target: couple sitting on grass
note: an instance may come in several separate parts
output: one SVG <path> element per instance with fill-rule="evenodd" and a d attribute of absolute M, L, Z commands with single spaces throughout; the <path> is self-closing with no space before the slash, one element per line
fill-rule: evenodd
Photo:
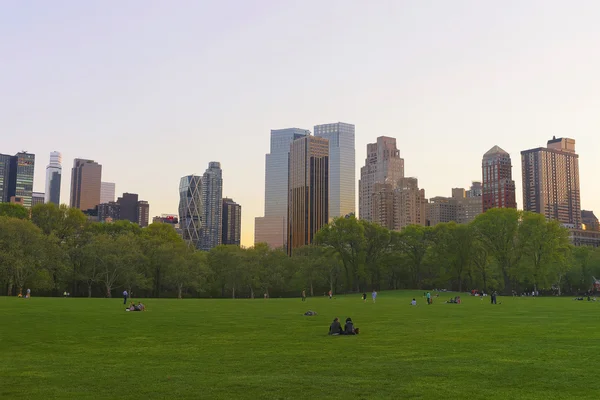
<path fill-rule="evenodd" d="M 135 305 L 132 301 L 129 307 L 124 310 L 127 311 L 145 311 L 145 306 L 140 302 L 138 302 L 138 305 Z"/>
<path fill-rule="evenodd" d="M 354 328 L 353 322 L 350 317 L 346 319 L 345 328 L 344 326 L 343 330 L 338 318 L 336 317 L 330 326 L 329 335 L 355 335 L 359 334 L 359 328 Z"/>

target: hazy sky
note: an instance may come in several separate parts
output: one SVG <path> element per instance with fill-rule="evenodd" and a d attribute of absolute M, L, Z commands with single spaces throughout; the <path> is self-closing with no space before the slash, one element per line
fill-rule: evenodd
<path fill-rule="evenodd" d="M 36 154 L 35 191 L 44 191 L 45 171 L 51 150 L 63 152 L 62 201 L 68 203 L 72 162 L 75 157 L 94 159 L 103 165 L 103 180 L 115 182 L 117 193 L 134 192 L 150 202 L 150 214 L 177 213 L 179 177 L 193 173 L 202 174 L 211 160 L 222 162 L 225 194 L 243 205 L 243 244 L 252 245 L 254 217 L 263 215 L 265 153 L 269 152 L 269 129 L 295 127 L 313 130 L 315 124 L 341 121 L 356 124 L 357 176 L 366 154 L 366 144 L 383 135 L 396 137 L 409 176 L 417 176 L 428 197 L 450 194 L 451 187 L 465 187 L 481 177 L 481 156 L 496 143 L 512 155 L 519 208 L 521 204 L 520 150 L 542 146 L 552 135 L 574 137 L 580 158 L 582 208 L 600 210 L 600 187 L 595 183 L 600 166 L 600 118 L 600 1 L 539 1 L 325 0 L 283 1 L 279 0 L 69 1 L 0 0 L 0 152 L 12 154 L 23 149 Z"/>

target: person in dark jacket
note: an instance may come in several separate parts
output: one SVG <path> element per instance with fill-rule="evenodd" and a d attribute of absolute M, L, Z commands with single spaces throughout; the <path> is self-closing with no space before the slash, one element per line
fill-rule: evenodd
<path fill-rule="evenodd" d="M 339 318 L 336 317 L 330 326 L 329 331 L 329 335 L 340 335 L 344 333 L 342 329 L 341 325 L 339 321 Z"/>
<path fill-rule="evenodd" d="M 354 335 L 355 333 L 355 331 L 353 323 L 351 319 L 351 318 L 348 317 L 346 320 L 344 330 L 344 334 L 347 335 Z"/>

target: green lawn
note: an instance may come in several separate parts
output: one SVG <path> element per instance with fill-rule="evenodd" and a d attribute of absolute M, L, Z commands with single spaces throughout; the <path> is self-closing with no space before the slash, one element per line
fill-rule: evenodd
<path fill-rule="evenodd" d="M 421 292 L 381 292 L 376 303 L 363 303 L 358 294 L 334 299 L 310 298 L 303 304 L 300 299 L 240 300 L 147 300 L 148 312 L 124 312 L 121 299 L 33 298 L 29 300 L 0 297 L 0 399 L 370 399 L 594 399 L 598 397 L 600 344 L 600 302 L 574 301 L 570 298 L 499 298 L 500 304 L 493 306 L 486 300 L 465 296 L 461 305 L 443 304 L 444 295 L 431 306 L 426 305 Z M 361 335 L 350 337 L 329 337 L 326 333 L 334 316 L 343 319 L 350 315 L 361 330 Z M 307 309 L 318 311 L 318 317 L 302 316 Z M 416 295 L 419 306 L 411 307 L 408 302 Z"/>

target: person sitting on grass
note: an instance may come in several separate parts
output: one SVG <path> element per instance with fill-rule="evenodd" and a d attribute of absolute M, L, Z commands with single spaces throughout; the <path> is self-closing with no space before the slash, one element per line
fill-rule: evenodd
<path fill-rule="evenodd" d="M 411 306 L 416 306 L 417 304 L 416 300 L 414 297 L 411 302 Z"/>
<path fill-rule="evenodd" d="M 343 331 L 338 317 L 336 317 L 330 326 L 329 331 L 329 335 L 339 335 L 343 334 Z"/>
<path fill-rule="evenodd" d="M 359 328 L 354 328 L 353 322 L 352 321 L 350 317 L 349 316 L 346 320 L 345 326 L 344 329 L 344 334 L 347 335 L 355 335 L 359 333 Z"/>

